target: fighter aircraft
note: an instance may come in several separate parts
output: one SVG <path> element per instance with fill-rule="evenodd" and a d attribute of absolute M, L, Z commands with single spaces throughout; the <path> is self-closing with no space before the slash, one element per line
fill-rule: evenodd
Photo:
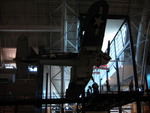
<path fill-rule="evenodd" d="M 42 53 L 36 54 L 33 49 L 28 46 L 28 37 L 26 36 L 21 36 L 18 38 L 18 42 L 16 56 L 15 60 L 16 60 L 18 76 L 23 75 L 21 76 L 25 76 L 25 75 L 21 73 L 26 73 L 27 71 L 28 64 L 37 63 L 37 64 L 46 65 L 51 65 L 68 66 L 72 66 L 71 71 L 71 76 L 69 85 L 67 90 L 66 91 L 66 98 L 69 99 L 73 99 L 77 98 L 81 95 L 90 79 L 92 78 L 93 66 L 98 66 L 102 65 L 107 64 L 110 59 L 111 59 L 109 56 L 109 52 L 105 53 L 102 52 L 101 49 L 103 41 L 105 31 L 106 21 L 107 21 L 108 7 L 109 7 L 106 1 L 102 0 L 99 1 L 94 3 L 89 9 L 86 15 L 85 26 L 85 32 L 83 37 L 81 40 L 81 44 L 79 48 L 79 52 L 77 53 Z M 23 52 L 21 51 L 24 50 Z"/>
<path fill-rule="evenodd" d="M 66 97 L 69 98 L 76 98 L 80 96 L 84 90 L 85 87 L 91 78 L 92 76 L 93 66 L 99 66 L 105 64 L 107 64 L 110 59 L 109 55 L 109 51 L 108 53 L 103 53 L 101 50 L 102 45 L 104 36 L 106 23 L 107 19 L 108 9 L 109 7 L 106 1 L 102 0 L 101 1 L 95 2 L 89 9 L 86 16 L 85 25 L 85 30 L 84 35 L 81 41 L 81 47 L 80 45 L 78 56 L 77 56 L 75 61 L 75 65 L 72 66 L 71 73 L 71 78 L 69 86 L 66 92 Z"/>

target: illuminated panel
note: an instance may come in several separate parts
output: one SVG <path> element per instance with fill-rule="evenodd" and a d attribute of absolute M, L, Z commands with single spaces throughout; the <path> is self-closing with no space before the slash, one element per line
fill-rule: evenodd
<path fill-rule="evenodd" d="M 150 88 L 150 74 L 147 74 L 147 84 L 149 90 Z"/>

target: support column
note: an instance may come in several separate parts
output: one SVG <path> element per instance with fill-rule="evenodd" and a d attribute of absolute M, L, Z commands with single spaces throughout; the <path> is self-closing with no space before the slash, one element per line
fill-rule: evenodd
<path fill-rule="evenodd" d="M 135 85 L 135 89 L 137 92 L 138 88 L 138 81 L 137 74 L 136 65 L 135 58 L 134 47 L 133 40 L 131 32 L 130 23 L 129 19 L 130 21 L 129 17 L 127 21 L 128 23 L 129 36 L 130 40 L 130 49 L 132 58 L 133 70 L 133 74 Z"/>
<path fill-rule="evenodd" d="M 37 87 L 36 94 L 36 98 L 40 98 L 41 100 L 42 96 L 42 91 L 43 87 L 42 89 L 43 83 L 43 65 L 39 65 L 38 67 L 37 78 Z"/>
<path fill-rule="evenodd" d="M 66 52 L 67 50 L 67 11 L 66 4 L 66 0 L 63 0 L 62 14 L 62 45 L 61 50 L 62 52 Z"/>
<path fill-rule="evenodd" d="M 66 52 L 67 50 L 67 11 L 66 4 L 66 0 L 63 0 L 62 15 L 62 45 L 61 50 L 62 52 Z M 61 77 L 61 98 L 64 98 L 64 86 L 65 88 L 64 83 L 64 66 L 61 66 L 61 74 L 62 72 Z M 61 113 L 64 113 L 64 104 L 61 104 Z"/>
<path fill-rule="evenodd" d="M 43 65 L 38 65 L 37 79 L 36 82 L 37 82 L 36 86 L 37 84 L 36 88 L 37 86 L 36 91 L 36 98 L 38 99 L 42 99 L 42 95 L 43 83 L 43 67 L 44 69 Z M 35 109 L 35 112 L 38 113 L 42 113 L 42 107 L 41 103 L 38 104 L 37 102 L 37 105 Z"/>
<path fill-rule="evenodd" d="M 64 98 L 64 86 L 65 88 L 64 81 L 64 66 L 61 66 L 61 98 Z M 62 102 L 61 107 L 61 113 L 64 113 L 64 104 Z"/>
<path fill-rule="evenodd" d="M 49 97 L 50 95 L 49 99 L 53 98 L 51 97 L 52 95 L 52 88 L 51 84 L 52 80 L 51 81 L 52 75 L 51 66 L 49 66 L 50 72 L 49 71 L 50 74 L 49 79 L 50 77 L 49 82 Z M 51 103 L 50 105 L 50 111 L 48 112 L 52 113 L 51 107 Z"/>
<path fill-rule="evenodd" d="M 45 98 L 47 101 L 48 97 L 48 73 L 46 73 L 46 96 Z M 47 113 L 47 104 L 45 104 L 45 113 Z"/>
<path fill-rule="evenodd" d="M 108 93 L 110 90 L 109 80 L 108 73 L 110 71 L 106 71 L 106 88 Z"/>
<path fill-rule="evenodd" d="M 65 88 L 64 81 L 64 66 L 61 66 L 61 74 L 62 72 L 61 77 L 61 98 L 64 98 L 64 86 Z"/>
<path fill-rule="evenodd" d="M 106 111 L 108 112 L 106 113 L 110 113 L 110 109 Z"/>
<path fill-rule="evenodd" d="M 122 106 L 119 106 L 119 113 L 122 113 Z"/>
<path fill-rule="evenodd" d="M 118 60 L 116 48 L 116 41 L 114 39 L 114 47 L 115 53 L 115 57 L 116 63 L 115 61 L 116 65 L 116 68 L 115 66 L 116 71 L 117 81 L 118 88 L 118 92 L 120 92 L 120 80 L 119 73 Z"/>
<path fill-rule="evenodd" d="M 101 93 L 103 89 L 102 88 L 102 78 L 100 78 L 100 83 L 99 81 L 100 87 L 100 93 Z"/>
<path fill-rule="evenodd" d="M 2 45 L 1 47 L 2 38 L 0 36 L 0 65 L 2 68 Z"/>
<path fill-rule="evenodd" d="M 137 101 L 136 104 L 137 109 L 137 113 L 141 113 L 141 105 L 140 101 Z"/>
<path fill-rule="evenodd" d="M 14 113 L 18 113 L 18 106 L 15 106 L 14 111 Z"/>
<path fill-rule="evenodd" d="M 85 109 L 84 111 L 85 105 L 85 100 L 84 102 L 85 98 L 85 91 L 83 91 L 82 94 L 82 113 L 85 113 Z"/>
<path fill-rule="evenodd" d="M 77 20 L 77 22 L 76 25 L 77 23 L 76 28 L 76 48 L 75 52 L 78 52 L 79 40 L 79 22 Z"/>

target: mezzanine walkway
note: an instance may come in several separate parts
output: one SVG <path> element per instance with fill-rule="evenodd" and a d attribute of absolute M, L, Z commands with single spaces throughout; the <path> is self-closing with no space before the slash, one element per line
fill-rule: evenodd
<path fill-rule="evenodd" d="M 83 108 L 86 111 L 102 111 L 107 110 L 111 108 L 120 106 L 125 105 L 129 103 L 130 103 L 142 100 L 150 100 L 148 97 L 144 96 L 143 95 L 144 92 L 142 91 L 121 91 L 119 92 L 107 92 L 96 95 L 94 95 L 94 94 L 89 97 L 81 98 L 71 100 L 65 99 L 67 98 L 50 99 L 44 99 L 26 98 L 1 98 L 0 96 L 0 106 L 8 106 L 13 105 L 11 106 L 22 105 L 32 105 L 39 106 L 43 104 L 56 104 L 73 103 L 83 103 L 85 104 Z"/>

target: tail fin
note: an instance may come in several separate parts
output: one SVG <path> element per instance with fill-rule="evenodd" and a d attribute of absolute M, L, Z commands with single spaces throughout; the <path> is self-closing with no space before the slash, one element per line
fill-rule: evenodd
<path fill-rule="evenodd" d="M 28 37 L 24 35 L 18 37 L 17 46 L 16 58 L 18 59 L 22 59 L 30 56 L 29 48 Z"/>
<path fill-rule="evenodd" d="M 28 41 L 28 37 L 24 35 L 22 35 L 18 37 L 17 45 L 16 58 L 17 72 L 17 78 L 23 79 L 27 78 L 28 74 L 28 64 L 27 63 L 19 62 L 20 59 L 25 59 L 30 56 L 29 45 Z"/>

